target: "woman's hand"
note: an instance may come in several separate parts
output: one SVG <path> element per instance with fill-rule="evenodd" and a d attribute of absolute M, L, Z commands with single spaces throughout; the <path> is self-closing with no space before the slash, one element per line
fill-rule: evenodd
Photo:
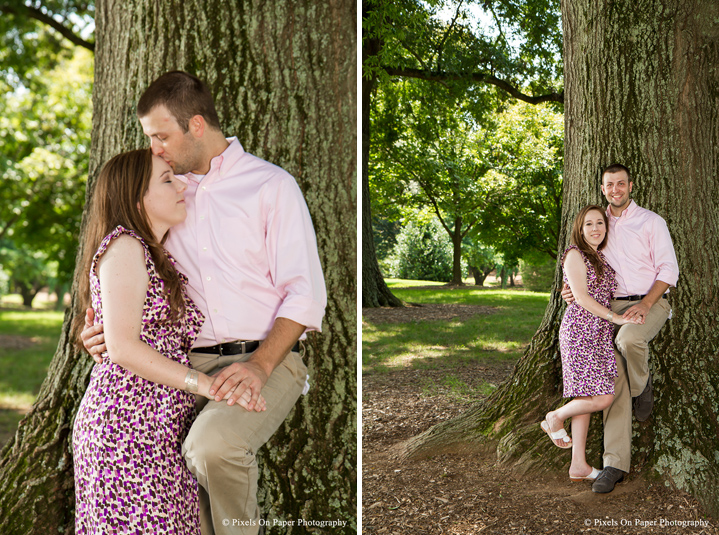
<path fill-rule="evenodd" d="M 625 315 L 619 316 L 615 314 L 613 320 L 616 325 L 633 324 L 644 324 L 644 318 L 641 316 L 637 316 L 625 317 Z"/>

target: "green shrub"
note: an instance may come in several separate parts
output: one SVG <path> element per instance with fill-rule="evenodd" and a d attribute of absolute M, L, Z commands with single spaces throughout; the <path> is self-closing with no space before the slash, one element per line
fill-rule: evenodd
<path fill-rule="evenodd" d="M 532 291 L 550 291 L 553 287 L 556 262 L 546 256 L 533 256 L 520 260 L 520 271 L 524 287 Z"/>
<path fill-rule="evenodd" d="M 399 233 L 390 264 L 393 276 L 404 279 L 449 282 L 452 277 L 452 261 L 453 251 L 452 244 L 446 232 L 439 222 L 434 219 L 426 223 L 417 223 L 410 221 Z"/>

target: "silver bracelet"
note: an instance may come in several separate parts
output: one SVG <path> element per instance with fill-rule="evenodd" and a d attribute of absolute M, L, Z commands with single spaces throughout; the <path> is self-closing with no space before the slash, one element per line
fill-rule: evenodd
<path fill-rule="evenodd" d="M 185 390 L 191 392 L 196 393 L 198 390 L 198 386 L 199 372 L 193 369 L 189 369 L 185 378 Z"/>
<path fill-rule="evenodd" d="M 609 321 L 613 323 L 613 311 L 609 311 L 606 318 Z"/>

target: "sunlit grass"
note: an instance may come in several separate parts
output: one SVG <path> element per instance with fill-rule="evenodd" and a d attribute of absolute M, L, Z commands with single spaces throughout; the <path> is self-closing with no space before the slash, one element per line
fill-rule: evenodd
<path fill-rule="evenodd" d="M 0 310 L 0 335 L 5 338 L 5 343 L 0 346 L 0 408 L 28 408 L 34 401 L 42 382 L 47 374 L 49 364 L 55 352 L 59 338 L 64 314 L 58 311 L 12 310 Z"/>
<path fill-rule="evenodd" d="M 389 288 L 403 288 L 407 287 L 428 286 L 444 286 L 447 284 L 443 282 L 429 281 L 416 280 L 394 279 L 385 279 L 385 282 Z"/>
<path fill-rule="evenodd" d="M 451 367 L 468 363 L 493 363 L 517 360 L 527 346 L 540 323 L 550 294 L 511 289 L 482 289 L 474 287 L 448 288 L 439 283 L 431 284 L 426 281 L 404 281 L 393 279 L 388 281 L 394 294 L 404 302 L 422 304 L 434 303 L 475 305 L 493 307 L 495 313 L 478 315 L 465 320 L 452 319 L 448 320 L 418 321 L 407 323 L 362 323 L 363 372 L 382 372 L 405 367 L 432 369 Z M 419 285 L 424 288 L 412 288 Z"/>

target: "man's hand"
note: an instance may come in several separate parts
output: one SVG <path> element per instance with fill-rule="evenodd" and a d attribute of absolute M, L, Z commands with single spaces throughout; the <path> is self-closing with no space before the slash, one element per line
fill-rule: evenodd
<path fill-rule="evenodd" d="M 104 326 L 101 324 L 93 325 L 94 321 L 94 310 L 91 308 L 86 309 L 85 326 L 80 335 L 84 346 L 88 352 L 99 365 L 103 360 L 102 355 L 107 349 L 104 336 Z"/>
<path fill-rule="evenodd" d="M 650 306 L 641 301 L 626 310 L 623 315 L 625 319 L 629 321 L 634 320 L 638 320 L 631 323 L 643 324 L 650 310 Z"/>
<path fill-rule="evenodd" d="M 255 362 L 248 361 L 233 363 L 216 376 L 214 381 L 210 388 L 210 395 L 214 395 L 214 399 L 219 402 L 225 398 L 227 393 L 233 391 L 227 400 L 228 405 L 233 405 L 249 390 L 251 397 L 245 408 L 249 411 L 255 410 L 259 412 L 262 410 L 258 404 L 261 390 L 268 380 L 268 375 L 264 368 Z"/>
<path fill-rule="evenodd" d="M 564 282 L 563 288 L 561 292 L 562 297 L 568 305 L 574 302 L 575 300 L 571 289 L 569 285 L 565 283 Z"/>
<path fill-rule="evenodd" d="M 215 378 L 200 372 L 198 379 L 198 390 L 197 394 L 212 400 L 216 400 L 214 396 L 210 395 L 209 392 Z M 235 403 L 249 411 L 249 404 L 252 399 L 252 393 L 250 389 L 246 389 L 243 394 L 239 397 Z M 255 404 L 254 409 L 257 412 L 263 412 L 266 408 L 266 403 L 261 393 Z M 223 399 L 227 400 L 235 393 L 235 389 L 231 389 L 224 395 Z"/>

